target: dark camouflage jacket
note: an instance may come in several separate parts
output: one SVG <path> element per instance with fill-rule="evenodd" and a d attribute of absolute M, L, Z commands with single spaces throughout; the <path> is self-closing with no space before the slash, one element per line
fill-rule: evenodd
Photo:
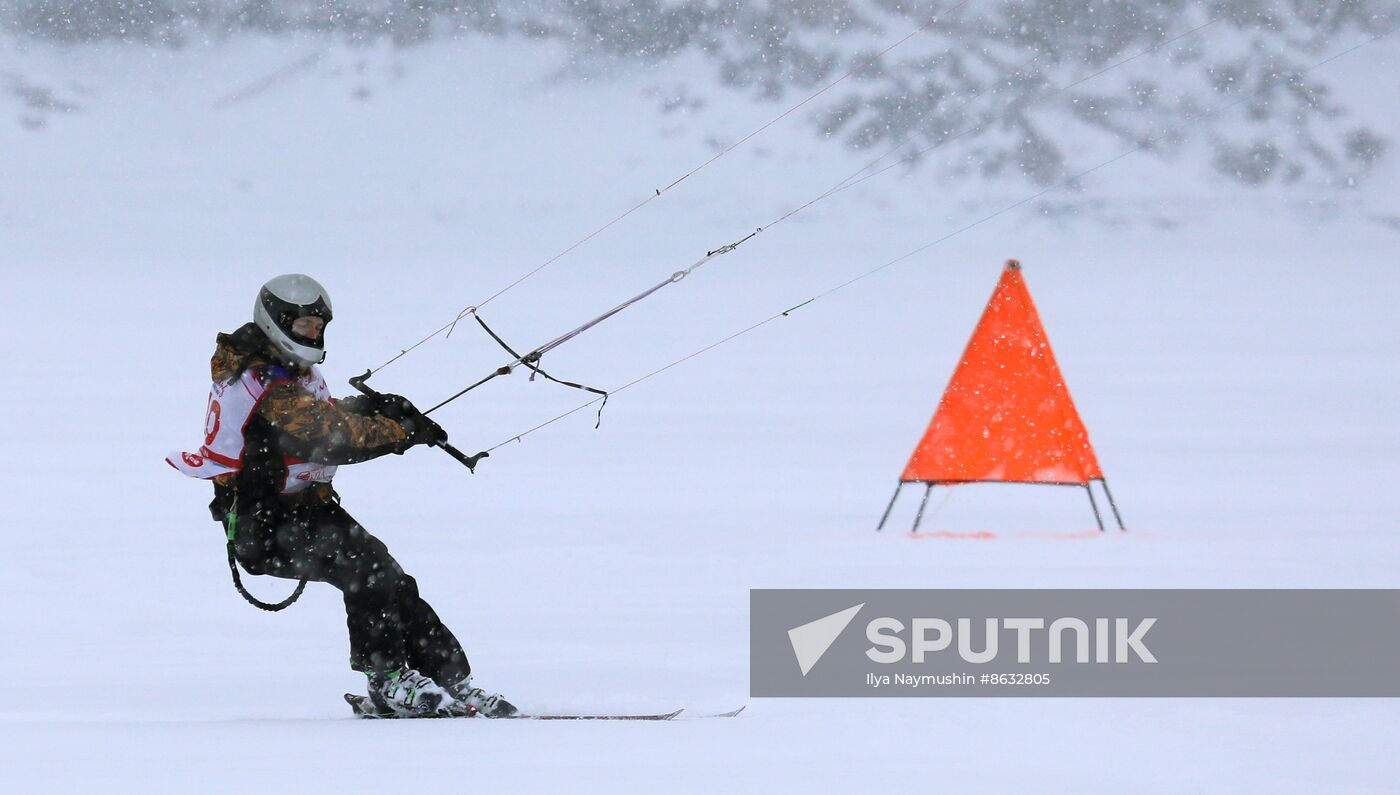
<path fill-rule="evenodd" d="M 293 381 L 283 381 L 270 387 L 246 429 L 242 471 L 215 482 L 221 491 L 233 489 L 240 503 L 278 497 L 286 473 L 282 458 L 283 454 L 322 464 L 337 465 L 357 463 L 401 450 L 407 436 L 398 422 L 372 413 L 372 403 L 362 395 L 327 402 L 320 400 Z M 211 377 L 225 384 L 241 376 L 248 368 L 275 363 L 297 376 L 301 373 L 273 356 L 263 333 L 250 323 L 230 334 L 218 334 L 216 351 L 211 361 Z M 328 486 L 308 490 L 305 496 L 283 497 L 292 500 L 325 500 L 333 495 Z"/>

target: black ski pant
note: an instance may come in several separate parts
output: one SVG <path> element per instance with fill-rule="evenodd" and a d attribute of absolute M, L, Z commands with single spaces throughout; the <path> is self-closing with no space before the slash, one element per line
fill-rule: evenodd
<path fill-rule="evenodd" d="M 469 663 L 459 643 L 420 594 L 415 579 L 406 574 L 384 545 L 335 502 L 263 506 L 254 511 L 239 511 L 234 540 L 235 557 L 249 573 L 330 583 L 342 592 L 347 616 L 352 668 L 363 672 L 383 672 L 405 667 L 414 668 L 442 685 L 453 684 L 471 673 Z"/>

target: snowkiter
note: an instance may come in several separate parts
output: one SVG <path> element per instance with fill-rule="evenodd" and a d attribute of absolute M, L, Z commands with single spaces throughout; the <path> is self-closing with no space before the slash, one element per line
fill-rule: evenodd
<path fill-rule="evenodd" d="M 194 452 L 174 452 L 166 461 L 185 475 L 214 482 L 215 497 L 210 507 L 216 521 L 223 523 L 233 556 L 250 573 L 330 583 L 343 593 L 348 625 L 352 668 L 367 674 L 369 698 L 378 710 L 404 716 L 462 715 L 509 716 L 517 711 L 507 700 L 473 686 L 469 663 L 459 643 L 383 544 L 344 510 L 331 482 L 338 467 L 447 440 L 444 431 L 403 397 L 386 394 L 333 399 L 318 366 L 325 358 L 324 329 L 332 319 L 331 300 L 322 285 L 306 275 L 288 274 L 269 280 L 257 294 L 252 322 L 217 338 L 203 444 Z"/>

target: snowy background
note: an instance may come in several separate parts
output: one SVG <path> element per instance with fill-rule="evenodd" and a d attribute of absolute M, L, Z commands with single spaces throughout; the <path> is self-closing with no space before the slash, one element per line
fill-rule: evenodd
<path fill-rule="evenodd" d="M 649 59 L 583 52 L 569 37 L 542 35 L 360 36 L 309 26 L 218 33 L 188 25 L 182 38 L 54 35 L 17 16 L 9 3 L 0 40 L 0 246 L 6 515 L 0 542 L 0 632 L 7 662 L 0 683 L 0 779 L 7 788 L 312 792 L 486 786 L 567 791 L 957 789 L 981 791 L 1395 791 L 1397 704 L 1382 700 L 755 700 L 739 720 L 608 725 L 350 720 L 339 694 L 364 684 L 349 670 L 339 594 L 314 584 L 296 607 L 272 617 L 247 607 L 229 585 L 219 527 L 207 519 L 208 487 L 176 475 L 161 458 L 198 442 L 214 334 L 246 322 L 258 284 L 279 272 L 308 271 L 329 287 L 337 309 L 325 372 L 339 388 L 822 87 L 793 78 L 777 98 L 735 88 L 701 48 Z M 473 474 L 431 449 L 348 468 L 336 479 L 347 508 L 388 544 L 467 647 L 480 681 L 532 710 L 726 710 L 747 702 L 747 589 L 763 587 L 1398 587 L 1400 375 L 1397 162 L 1379 142 L 1366 166 L 1334 173 L 1307 159 L 1298 179 L 1239 180 L 1217 156 L 1258 133 L 1246 115 L 1204 122 L 1125 109 L 1115 118 L 1156 131 L 1204 130 L 1169 156 L 1134 154 L 614 397 L 598 430 L 585 410 L 500 449 Z M 1064 161 L 1046 176 L 1023 162 L 993 174 L 959 167 L 1004 150 L 982 135 L 830 197 L 548 357 L 556 375 L 616 387 L 1125 151 L 1141 137 L 1057 132 Z M 883 535 L 873 527 L 1008 257 L 1018 258 L 1131 533 L 1098 534 L 1082 492 L 1009 486 L 963 487 L 934 498 L 920 538 L 906 534 L 916 500 L 908 495 Z M 786 118 L 481 311 L 514 344 L 537 345 L 826 190 L 884 151 L 820 132 L 851 93 L 833 91 Z M 1312 72 L 1339 110 L 1310 118 L 1339 153 L 1357 128 L 1388 141 L 1400 119 L 1400 39 L 1392 36 Z M 579 393 L 517 376 L 487 385 L 440 413 L 456 444 L 468 452 L 498 444 L 582 402 Z M 377 374 L 372 384 L 431 405 L 506 360 L 471 324 Z M 1383 32 L 1347 23 L 1294 53 L 1305 66 Z M 1183 41 L 1222 63 L 1255 45 L 1215 25 Z M 888 14 L 852 50 L 894 42 L 920 22 Z M 1088 76 L 1112 60 L 1067 61 L 1054 81 Z M 1168 37 L 1205 22 L 1210 8 L 1187 4 Z M 291 583 L 250 577 L 255 593 L 280 600 Z M 908 42 L 925 54 L 957 43 L 924 35 Z M 1015 97 L 988 92 L 975 101 L 992 114 Z"/>

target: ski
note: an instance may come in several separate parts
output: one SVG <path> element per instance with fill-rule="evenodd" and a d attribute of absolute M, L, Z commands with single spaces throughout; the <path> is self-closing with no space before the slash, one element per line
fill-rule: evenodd
<path fill-rule="evenodd" d="M 623 720 L 634 721 L 668 721 L 678 716 L 684 709 L 679 709 L 672 712 L 649 714 L 529 714 L 523 713 L 496 720 L 532 720 L 619 721 Z M 357 694 L 345 693 L 344 698 L 358 717 L 369 719 L 402 719 L 406 717 L 391 713 L 381 712 L 375 708 L 367 696 Z M 738 714 L 738 711 L 722 715 L 726 717 Z M 430 716 L 435 719 L 454 716 Z"/>
<path fill-rule="evenodd" d="M 672 720 L 684 710 L 679 709 L 672 712 L 655 714 L 522 714 L 518 714 L 504 719 L 509 720 L 578 720 L 583 721 L 606 720 L 633 720 L 666 721 Z"/>
<path fill-rule="evenodd" d="M 679 709 L 670 713 L 647 715 L 518 715 L 513 719 L 558 720 L 672 720 L 686 710 Z M 716 713 L 703 713 L 697 714 L 687 713 L 686 719 L 734 718 L 745 711 L 747 704 L 731 711 Z"/>

